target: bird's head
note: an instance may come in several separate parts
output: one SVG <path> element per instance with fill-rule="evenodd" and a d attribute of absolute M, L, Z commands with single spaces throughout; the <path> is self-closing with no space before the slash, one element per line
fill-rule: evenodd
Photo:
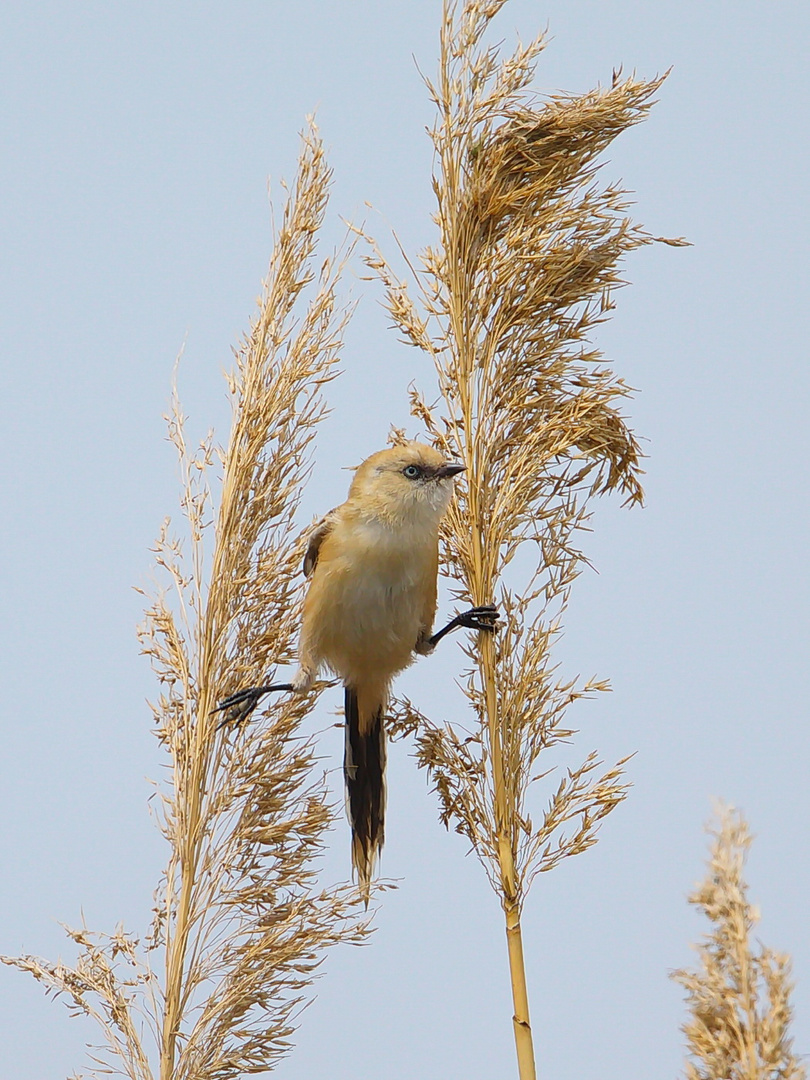
<path fill-rule="evenodd" d="M 464 470 L 465 466 L 447 461 L 438 450 L 412 440 L 378 452 L 367 459 L 358 467 L 349 492 L 349 500 L 363 510 L 390 521 L 414 525 L 436 526 L 447 509 L 452 495 L 453 477 Z"/>

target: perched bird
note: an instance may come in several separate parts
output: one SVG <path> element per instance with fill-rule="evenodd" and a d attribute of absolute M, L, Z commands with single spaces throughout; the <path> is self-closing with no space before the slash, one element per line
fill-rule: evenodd
<path fill-rule="evenodd" d="M 408 442 L 377 452 L 358 466 L 346 501 L 319 521 L 311 531 L 303 568 L 309 584 L 304 604 L 299 647 L 299 668 L 291 682 L 248 688 L 229 696 L 217 708 L 225 712 L 224 724 L 245 720 L 263 695 L 275 690 L 308 691 L 323 666 L 341 679 L 345 689 L 345 746 L 344 767 L 348 813 L 352 829 L 352 860 L 364 898 L 368 904 L 372 871 L 384 839 L 386 745 L 384 715 L 393 678 L 419 655 L 429 654 L 443 636 L 459 626 L 491 633 L 499 614 L 492 605 L 476 607 L 457 616 L 438 633 L 432 633 L 437 604 L 438 548 L 439 524 L 451 501 L 453 478 L 466 467 L 445 460 L 439 451 L 418 442 Z"/>

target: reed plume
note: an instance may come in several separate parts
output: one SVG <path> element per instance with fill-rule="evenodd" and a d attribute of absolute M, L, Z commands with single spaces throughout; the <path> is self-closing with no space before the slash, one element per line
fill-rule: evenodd
<path fill-rule="evenodd" d="M 267 701 L 258 721 L 238 728 L 218 728 L 217 701 L 246 682 L 262 681 L 269 667 L 292 659 L 297 632 L 303 549 L 295 519 L 314 434 L 325 409 L 321 390 L 334 376 L 349 310 L 337 304 L 336 289 L 344 261 L 340 254 L 326 260 L 316 281 L 312 260 L 327 201 L 330 173 L 314 126 L 304 132 L 296 182 L 288 194 L 258 312 L 227 379 L 234 413 L 227 450 L 218 449 L 210 434 L 196 450 L 187 446 L 182 412 L 175 392 L 168 422 L 181 465 L 187 554 L 166 521 L 156 547 L 156 561 L 169 587 L 152 598 L 140 637 L 162 686 L 153 708 L 157 736 L 169 760 L 169 782 L 159 790 L 160 824 L 169 847 L 168 865 L 155 897 L 152 927 L 142 942 L 120 929 L 110 936 L 68 930 L 80 951 L 74 967 L 27 956 L 3 960 L 33 975 L 77 1012 L 93 1016 L 106 1042 L 93 1059 L 97 1068 L 141 1080 L 225 1080 L 270 1069 L 287 1048 L 325 949 L 340 941 L 361 941 L 366 929 L 356 916 L 356 889 L 317 886 L 318 857 L 333 815 L 311 742 L 300 729 L 319 692 Z M 222 470 L 216 509 L 212 473 Z"/>
<path fill-rule="evenodd" d="M 591 751 L 552 788 L 540 754 L 576 734 L 565 714 L 575 700 L 609 688 L 603 680 L 560 680 L 550 656 L 571 589 L 584 561 L 576 539 L 589 520 L 591 498 L 616 490 L 630 505 L 642 502 L 640 452 L 621 410 L 629 388 L 605 364 L 590 335 L 612 308 L 623 255 L 655 239 L 628 219 L 626 192 L 597 180 L 598 156 L 618 134 L 644 118 L 662 81 L 614 76 L 611 87 L 539 101 L 528 91 L 545 38 L 541 35 L 505 58 L 483 38 L 506 0 L 444 0 L 438 79 L 426 82 L 437 112 L 433 130 L 437 241 L 415 261 L 404 255 L 418 292 L 418 302 L 373 242 L 367 265 L 384 282 L 387 310 L 406 341 L 432 356 L 438 380 L 438 404 L 412 391 L 411 410 L 438 449 L 467 466 L 443 533 L 443 563 L 458 599 L 474 605 L 496 602 L 504 617 L 501 631 L 466 650 L 470 665 L 465 688 L 473 723 L 436 723 L 405 699 L 393 716 L 394 731 L 414 736 L 418 761 L 429 772 L 439 799 L 441 820 L 468 838 L 504 908 L 514 1003 L 514 1031 L 521 1080 L 536 1076 L 521 932 L 521 914 L 526 894 L 535 877 L 595 844 L 600 823 L 627 795 L 622 760 L 606 770 Z M 548 793 L 545 808 L 528 795 L 544 779 Z"/>
<path fill-rule="evenodd" d="M 732 808 L 720 807 L 718 824 L 708 829 L 713 839 L 706 877 L 688 899 L 709 919 L 713 929 L 696 947 L 700 963 L 698 970 L 678 970 L 671 976 L 684 987 L 690 1016 L 683 1026 L 689 1056 L 684 1073 L 686 1080 L 806 1080 L 806 1067 L 794 1056 L 789 1031 L 792 1020 L 790 958 L 762 946 L 752 948 L 751 935 L 760 915 L 748 899 L 748 887 L 742 875 L 752 838 L 743 816 Z"/>

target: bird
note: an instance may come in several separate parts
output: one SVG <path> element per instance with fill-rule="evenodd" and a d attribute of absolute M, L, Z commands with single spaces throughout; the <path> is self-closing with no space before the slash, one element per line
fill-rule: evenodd
<path fill-rule="evenodd" d="M 374 453 L 357 467 L 346 500 L 314 524 L 309 534 L 303 569 L 308 584 L 303 606 L 297 670 L 291 682 L 245 688 L 222 700 L 216 709 L 226 715 L 219 727 L 245 720 L 265 694 L 275 691 L 308 692 L 323 667 L 343 682 L 345 725 L 344 770 L 347 812 L 352 832 L 351 857 L 361 894 L 368 907 L 372 875 L 384 841 L 386 792 L 385 785 L 386 747 L 385 712 L 394 678 L 418 657 L 430 654 L 442 638 L 460 626 L 485 633 L 493 632 L 500 614 L 492 603 L 474 607 L 453 617 L 441 631 L 432 632 L 437 606 L 440 523 L 451 502 L 454 479 L 466 466 L 448 460 L 435 447 L 409 440 Z"/>

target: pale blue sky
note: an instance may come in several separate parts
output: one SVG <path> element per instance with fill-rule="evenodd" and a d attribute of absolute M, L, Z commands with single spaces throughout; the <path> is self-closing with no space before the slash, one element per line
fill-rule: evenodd
<path fill-rule="evenodd" d="M 7 2 L 0 12 L 0 187 L 0 336 L 4 445 L 2 543 L 6 611 L 0 638 L 4 726 L 0 951 L 69 955 L 56 920 L 143 929 L 164 852 L 146 809 L 148 782 L 162 767 L 145 702 L 154 685 L 134 638 L 151 542 L 164 515 L 176 512 L 177 474 L 162 422 L 175 355 L 186 340 L 180 387 L 194 434 L 213 424 L 224 438 L 228 414 L 221 372 L 251 315 L 270 247 L 267 179 L 293 175 L 298 129 L 314 108 L 336 173 L 328 240 L 369 201 L 409 248 L 430 239 L 430 107 L 415 67 L 435 69 L 439 0 L 335 3 Z M 688 236 L 694 248 L 652 248 L 632 256 L 615 318 L 598 339 L 620 374 L 639 390 L 630 411 L 649 454 L 646 510 L 601 509 L 586 548 L 597 569 L 580 580 L 559 657 L 565 671 L 610 676 L 615 693 L 576 709 L 579 754 L 597 747 L 608 761 L 634 751 L 631 799 L 608 820 L 597 848 L 537 882 L 524 914 L 530 994 L 541 1075 L 559 1080 L 673 1077 L 682 1062 L 682 995 L 666 972 L 691 961 L 688 944 L 703 929 L 684 902 L 705 858 L 702 824 L 716 795 L 742 806 L 757 837 L 750 865 L 751 894 L 763 907 L 762 939 L 795 956 L 796 1050 L 810 1054 L 810 944 L 808 940 L 807 529 L 808 6 L 794 2 L 512 0 L 498 21 L 507 42 L 548 24 L 554 39 L 540 62 L 538 89 L 583 90 L 608 81 L 616 65 L 649 76 L 674 67 L 649 121 L 615 143 L 604 172 L 637 192 L 637 217 L 655 233 Z M 404 744 L 391 753 L 389 829 L 382 870 L 401 883 L 384 901 L 371 947 L 333 954 L 280 1078 L 492 1079 L 515 1071 L 501 914 L 465 844 L 436 825 L 433 801 Z M 405 388 L 427 368 L 388 331 L 374 293 L 357 281 L 360 310 L 351 328 L 305 509 L 323 511 L 344 496 L 348 466 L 383 445 L 390 422 L 406 423 Z M 38 1080 L 80 1069 L 93 1032 L 16 972 L 0 970 L 0 1080 Z M 452 645 L 402 678 L 402 688 L 439 710 L 462 656 Z M 329 866 L 342 875 L 348 858 L 345 831 L 337 834 Z M 340 735 L 325 750 L 339 762 Z"/>

